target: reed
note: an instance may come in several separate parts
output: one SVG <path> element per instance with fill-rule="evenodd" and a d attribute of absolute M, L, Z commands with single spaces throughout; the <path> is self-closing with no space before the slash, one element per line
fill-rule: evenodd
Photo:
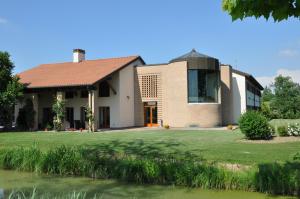
<path fill-rule="evenodd" d="M 172 157 L 135 156 L 124 154 L 109 154 L 80 147 L 72 147 L 60 146 L 45 152 L 40 151 L 36 146 L 28 148 L 18 148 L 2 151 L 0 157 L 1 166 L 5 169 L 15 169 L 25 171 L 34 171 L 49 174 L 64 175 L 85 176 L 95 178 L 110 179 L 108 178 L 118 179 L 127 182 L 131 182 L 141 184 L 149 184 L 176 185 L 209 189 L 256 191 L 274 194 L 295 195 L 300 195 L 300 162 L 296 161 L 282 164 L 277 163 L 271 164 L 261 164 L 250 169 L 234 171 L 229 170 L 214 163 L 210 163 L 203 161 L 196 161 L 191 158 L 185 159 L 180 159 Z"/>

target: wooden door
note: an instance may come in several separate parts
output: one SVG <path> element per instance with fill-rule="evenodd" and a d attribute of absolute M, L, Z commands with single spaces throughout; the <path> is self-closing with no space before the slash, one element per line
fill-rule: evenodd
<path fill-rule="evenodd" d="M 144 125 L 149 127 L 158 126 L 157 113 L 157 106 L 144 106 Z"/>
<path fill-rule="evenodd" d="M 108 107 L 99 107 L 99 128 L 110 128 L 110 108 Z"/>

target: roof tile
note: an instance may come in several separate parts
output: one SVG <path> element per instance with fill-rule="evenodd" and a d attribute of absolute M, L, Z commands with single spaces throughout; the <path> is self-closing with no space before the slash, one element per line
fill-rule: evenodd
<path fill-rule="evenodd" d="M 77 63 L 70 62 L 50 64 L 43 64 L 18 74 L 21 82 L 27 85 L 27 88 L 36 88 L 55 87 L 76 86 L 91 85 L 104 78 L 114 72 L 120 69 L 131 62 L 140 57 L 138 56 L 131 56 L 127 57 L 113 58 L 93 60 L 88 60 Z"/>

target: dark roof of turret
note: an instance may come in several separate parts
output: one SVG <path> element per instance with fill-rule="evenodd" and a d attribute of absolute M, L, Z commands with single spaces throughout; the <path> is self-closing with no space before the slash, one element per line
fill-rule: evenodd
<path fill-rule="evenodd" d="M 207 59 L 217 59 L 200 53 L 198 52 L 194 49 L 191 50 L 191 51 L 183 55 L 178 57 L 171 60 L 169 61 L 171 62 L 186 61 L 190 59 L 198 58 Z"/>

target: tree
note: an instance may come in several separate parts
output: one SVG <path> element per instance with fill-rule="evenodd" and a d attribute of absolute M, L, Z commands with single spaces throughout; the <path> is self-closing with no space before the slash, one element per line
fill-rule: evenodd
<path fill-rule="evenodd" d="M 33 103 L 31 99 L 26 99 L 25 104 L 23 108 L 19 109 L 19 112 L 17 120 L 17 125 L 18 129 L 23 130 L 32 130 L 34 127 L 34 115 L 36 114 L 33 107 Z"/>
<path fill-rule="evenodd" d="M 14 106 L 17 102 L 17 101 L 23 97 L 23 90 L 24 86 L 19 82 L 19 78 L 18 77 L 13 75 L 12 72 L 14 68 L 14 65 L 10 59 L 10 55 L 6 52 L 1 52 L 0 50 L 0 125 L 4 125 L 6 129 L 11 127 L 13 116 Z"/>
<path fill-rule="evenodd" d="M 274 94 L 272 92 L 271 88 L 267 86 L 266 86 L 263 91 L 262 96 L 262 101 L 265 102 L 269 102 L 274 98 Z"/>
<path fill-rule="evenodd" d="M 91 132 L 95 131 L 94 126 L 94 122 L 95 120 L 94 115 L 92 110 L 88 105 L 85 110 L 86 110 L 86 117 L 88 120 L 88 130 Z"/>
<path fill-rule="evenodd" d="M 253 16 L 257 18 L 262 17 L 268 19 L 272 16 L 275 21 L 280 21 L 290 18 L 288 17 L 293 17 L 300 18 L 300 0 L 223 0 L 222 4 L 223 10 L 227 11 L 231 16 L 233 20 L 242 19 Z"/>
<path fill-rule="evenodd" d="M 300 85 L 292 81 L 291 77 L 284 77 L 280 75 L 279 76 L 275 78 L 275 82 L 273 86 L 274 88 L 274 99 L 271 101 L 270 106 L 273 111 L 278 113 L 281 118 L 292 119 L 300 118 Z"/>
<path fill-rule="evenodd" d="M 55 114 L 54 118 L 53 119 L 54 130 L 58 131 L 62 130 L 65 114 L 65 101 L 61 99 L 55 98 L 54 103 L 52 107 L 52 109 Z"/>

